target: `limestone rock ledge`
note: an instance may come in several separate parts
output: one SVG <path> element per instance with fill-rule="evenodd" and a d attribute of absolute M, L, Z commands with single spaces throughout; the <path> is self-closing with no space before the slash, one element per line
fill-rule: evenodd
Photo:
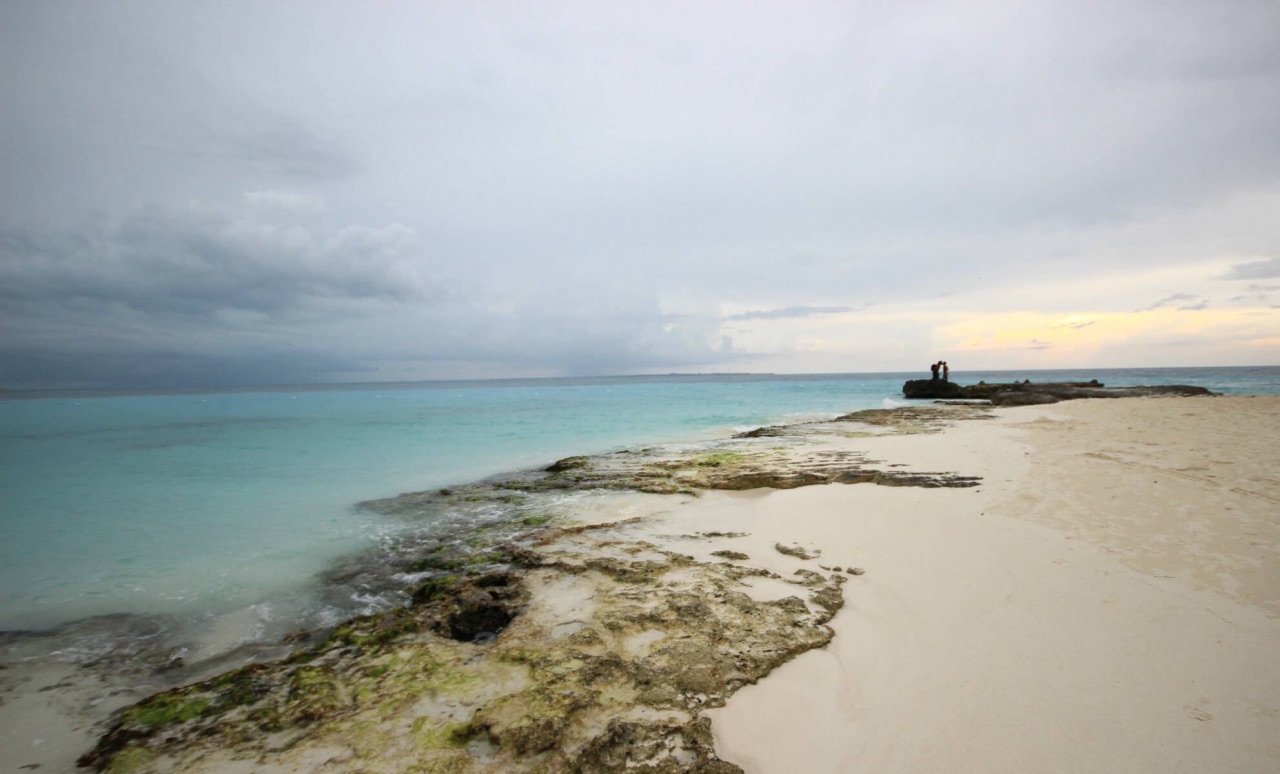
<path fill-rule="evenodd" d="M 299 633 L 298 649 L 280 661 L 257 663 L 151 696 L 111 716 L 96 747 L 81 758 L 80 765 L 110 772 L 633 772 L 736 772 L 738 767 L 716 757 L 705 711 L 798 655 L 828 643 L 834 634 L 827 624 L 844 603 L 842 585 L 863 571 L 823 567 L 812 554 L 780 549 L 799 567 L 787 578 L 752 564 L 747 554 L 724 547 L 703 562 L 645 538 L 644 519 L 560 526 L 553 506 L 573 492 L 696 496 L 700 491 L 867 483 L 880 486 L 971 487 L 980 479 L 953 472 L 912 470 L 871 460 L 862 452 L 822 444 L 832 438 L 937 432 L 953 422 L 991 417 L 984 407 L 957 406 L 858 411 L 829 421 L 763 428 L 709 445 L 649 448 L 561 460 L 545 468 L 503 475 L 471 484 L 365 502 L 361 507 L 419 524 L 445 524 L 447 529 L 369 557 L 355 557 L 331 573 L 332 584 L 390 593 L 407 577 L 416 585 L 399 591 L 400 607 L 347 621 L 329 632 Z M 790 584 L 795 594 L 761 600 L 750 594 L 757 583 Z M 738 533 L 700 533 L 698 539 L 733 539 Z"/>
<path fill-rule="evenodd" d="M 709 721 L 701 713 L 800 653 L 825 645 L 834 635 L 827 623 L 843 604 L 843 575 L 800 568 L 792 578 L 733 562 L 702 563 L 643 541 L 624 522 L 568 528 L 548 527 L 531 548 L 510 547 L 510 562 L 521 570 L 424 587 L 410 606 L 347 622 L 322 642 L 279 662 L 252 664 L 204 682 L 159 694 L 126 710 L 80 763 L 100 771 L 571 772 L 740 772 L 714 754 Z M 747 579 L 765 577 L 795 585 L 795 595 L 763 602 L 749 597 Z"/>
<path fill-rule="evenodd" d="M 1009 383 L 965 385 L 943 380 L 922 379 L 905 381 L 902 391 L 906 398 L 916 399 L 967 400 L 985 400 L 996 406 L 1008 406 L 1049 404 L 1071 399 L 1177 396 L 1199 396 L 1216 394 L 1203 387 L 1184 385 L 1141 386 L 1108 388 L 1096 380 L 1084 382 L 1033 383 L 1029 381 Z"/>

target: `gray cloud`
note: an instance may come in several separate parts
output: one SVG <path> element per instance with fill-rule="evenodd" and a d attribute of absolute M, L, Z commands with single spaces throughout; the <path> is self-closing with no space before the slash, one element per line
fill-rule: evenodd
<path fill-rule="evenodd" d="M 341 146 L 318 135 L 297 121 L 283 117 L 266 117 L 258 124 L 196 138 L 188 145 L 172 148 L 172 152 L 215 164 L 239 164 L 255 169 L 270 178 L 321 182 L 346 178 L 356 171 L 357 165 L 350 152 Z"/>
<path fill-rule="evenodd" d="M 0 309 L 9 329 L 0 349 L 0 377 L 8 386 L 187 386 L 382 378 L 446 378 L 462 368 L 500 376 L 506 368 L 532 373 L 584 374 L 714 364 L 738 357 L 720 335 L 715 317 L 663 315 L 650 289 L 607 272 L 574 275 L 566 288 L 561 277 L 532 270 L 512 279 L 521 291 L 509 296 L 499 284 L 469 289 L 453 267 L 425 256 L 419 235 L 402 225 L 325 227 L 323 200 L 304 194 L 277 191 L 248 194 L 233 204 L 194 204 L 179 208 L 149 208 L 68 231 L 9 228 L 0 231 Z"/>
<path fill-rule="evenodd" d="M 761 319 L 768 320 L 779 319 L 802 318 L 841 313 L 853 311 L 853 307 L 843 306 L 795 306 L 779 309 L 752 311 L 727 316 L 723 319 L 730 321 L 740 321 Z"/>
<path fill-rule="evenodd" d="M 1224 279 L 1235 280 L 1247 280 L 1280 277 L 1280 258 L 1272 258 L 1264 260 L 1235 265 L 1224 275 Z"/>
<path fill-rule="evenodd" d="M 61 389 L 110 388 L 147 388 L 160 389 L 300 384 L 331 381 L 336 373 L 348 374 L 356 381 L 363 374 L 372 377 L 374 370 L 357 360 L 315 351 L 295 352 L 286 350 L 204 353 L 173 349 L 144 350 L 135 347 L 106 349 L 85 341 L 86 346 L 55 350 L 0 347 L 0 383 L 22 387 L 49 387 Z"/>
<path fill-rule="evenodd" d="M 146 209 L 118 221 L 101 222 L 81 229 L 53 234 L 12 228 L 0 232 L 0 296 L 7 304 L 98 305 L 154 314 L 207 316 L 227 310 L 277 315 L 299 312 L 313 299 L 359 300 L 364 299 L 427 300 L 435 293 L 421 273 L 415 259 L 420 248 L 414 231 L 397 224 L 375 228 L 353 226 L 331 231 L 319 231 L 298 218 L 264 217 L 265 211 L 292 206 L 285 195 L 258 194 L 233 207 L 191 206 L 179 209 Z"/>
<path fill-rule="evenodd" d="M 1138 312 L 1149 311 L 1164 307 L 1173 307 L 1180 311 L 1192 311 L 1204 309 L 1209 305 L 1209 300 L 1196 294 L 1182 293 L 1177 293 L 1159 300 L 1147 306 L 1137 310 Z"/>
<path fill-rule="evenodd" d="M 1248 293 L 1232 297 L 1229 301 L 1240 303 L 1264 303 L 1268 301 L 1273 292 L 1280 289 L 1280 285 L 1263 285 L 1254 283 L 1247 286 Z"/>
<path fill-rule="evenodd" d="M 309 372 L 391 378 L 582 373 L 752 364 L 759 330 L 725 342 L 724 322 L 810 318 L 862 308 L 962 308 L 967 300 L 1070 310 L 1049 288 L 1083 279 L 1221 261 L 1221 255 L 1269 255 L 1280 237 L 1266 199 L 1280 177 L 1280 51 L 1273 43 L 1280 10 L 1273 2 L 1112 3 L 1099 15 L 1060 3 L 759 6 L 548 3 L 491 10 L 460 4 L 407 4 L 367 12 L 335 0 L 193 4 L 145 1 L 125 4 L 0 3 L 0 299 L 11 351 L 84 352 L 83 342 L 193 375 L 221 358 L 253 371 L 247 359 L 292 350 Z M 896 342 L 876 350 L 889 367 L 910 367 L 927 345 Z M 1230 280 L 1278 276 L 1277 258 L 1235 266 Z M 1162 288 L 1111 299 L 1101 312 L 1130 310 L 1169 291 Z M 769 345 L 779 371 L 801 347 L 780 337 Z M 40 367 L 50 379 L 60 365 L 74 381 L 85 377 L 63 357 Z M 1205 299 L 1172 297 L 1158 303 L 1193 309 Z"/>

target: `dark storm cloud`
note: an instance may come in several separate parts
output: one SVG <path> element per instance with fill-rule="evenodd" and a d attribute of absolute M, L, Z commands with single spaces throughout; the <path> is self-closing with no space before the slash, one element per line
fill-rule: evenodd
<path fill-rule="evenodd" d="M 322 201 L 286 191 L 246 194 L 237 204 L 147 209 L 67 231 L 8 228 L 0 231 L 0 312 L 6 323 L 0 378 L 8 386 L 176 387 L 376 378 L 379 365 L 418 368 L 417 375 L 443 378 L 459 367 L 478 368 L 493 376 L 510 367 L 541 373 L 588 374 L 606 370 L 719 363 L 732 357 L 731 347 L 708 345 L 718 321 L 695 315 L 676 320 L 662 313 L 651 293 L 604 273 L 591 298 L 567 305 L 560 300 L 556 276 L 524 276 L 519 304 L 453 287 L 450 275 L 426 276 L 431 263 L 414 232 L 401 225 L 321 227 Z"/>
<path fill-rule="evenodd" d="M 4 381 L 11 386 L 176 386 L 246 384 L 265 377 L 273 382 L 328 379 L 333 372 L 356 373 L 367 370 L 351 352 L 328 348 L 306 329 L 316 323 L 349 326 L 388 309 L 437 304 L 445 291 L 424 276 L 417 236 L 404 226 L 327 228 L 314 223 L 318 201 L 294 194 L 269 192 L 247 195 L 233 206 L 154 207 L 64 231 L 11 227 L 0 230 L 0 312 L 7 332 L 0 346 Z"/>
<path fill-rule="evenodd" d="M 47 306 L 95 304 L 163 315 L 209 315 L 222 310 L 241 310 L 273 315 L 294 313 L 306 307 L 310 299 L 427 298 L 433 292 L 419 272 L 417 238 L 411 230 L 397 224 L 379 228 L 350 227 L 330 232 L 317 231 L 300 220 L 265 218 L 260 214 L 287 196 L 260 194 L 235 208 L 193 206 L 176 210 L 150 209 L 77 230 L 50 234 L 13 228 L 0 231 L 0 296 L 7 305 L 29 303 Z"/>
<path fill-rule="evenodd" d="M 853 307 L 843 306 L 795 306 L 780 309 L 752 311 L 727 316 L 723 319 L 730 321 L 758 320 L 770 320 L 813 317 L 822 315 L 843 313 L 853 311 Z"/>
<path fill-rule="evenodd" d="M 357 360 L 319 352 L 293 352 L 286 350 L 202 353 L 173 349 L 147 349 L 136 347 L 103 349 L 99 344 L 86 341 L 84 347 L 53 350 L 0 347 L 0 384 L 22 387 L 49 387 L 61 389 L 102 388 L 147 388 L 162 389 L 301 384 L 332 380 L 333 373 L 349 374 L 356 381 L 362 373 L 372 376 L 372 370 Z"/>

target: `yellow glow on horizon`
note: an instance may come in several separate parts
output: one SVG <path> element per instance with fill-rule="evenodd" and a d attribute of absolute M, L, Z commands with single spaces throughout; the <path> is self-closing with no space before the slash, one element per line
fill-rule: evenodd
<path fill-rule="evenodd" d="M 1263 306 L 1209 306 L 1202 309 L 1159 308 L 1145 311 L 1103 311 L 1086 307 L 1048 312 L 1024 311 L 983 311 L 980 305 L 944 307 L 901 304 L 848 312 L 789 318 L 749 320 L 720 329 L 733 337 L 736 352 L 753 354 L 760 369 L 780 371 L 909 370 L 914 363 L 950 359 L 953 369 L 1124 367 L 1146 365 L 1253 365 L 1280 362 L 1280 309 Z"/>
<path fill-rule="evenodd" d="M 1280 342 L 1274 335 L 1280 328 L 1280 310 L 1252 308 L 1181 310 L 1168 308 L 1126 313 L 1081 313 L 1063 316 L 1026 312 L 968 314 L 955 322 L 938 327 L 939 332 L 955 350 L 972 352 L 1045 349 L 1054 351 L 1055 357 L 1092 353 L 1103 347 L 1148 340 L 1165 341 L 1176 339 L 1212 341 L 1219 338 L 1264 347 Z"/>

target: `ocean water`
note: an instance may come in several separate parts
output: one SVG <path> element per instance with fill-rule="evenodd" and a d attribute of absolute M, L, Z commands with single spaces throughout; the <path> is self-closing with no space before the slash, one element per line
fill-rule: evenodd
<path fill-rule="evenodd" d="M 308 592 L 321 572 L 342 556 L 375 546 L 401 525 L 355 507 L 358 501 L 467 482 L 505 471 L 543 466 L 561 457 L 656 443 L 718 438 L 759 425 L 833 416 L 858 409 L 905 404 L 900 383 L 922 374 L 845 374 L 806 376 L 729 375 L 527 380 L 283 388 L 256 391 L 140 395 L 73 393 L 4 397 L 0 407 L 0 631 L 41 629 L 84 618 L 120 613 L 167 616 L 233 629 L 232 638 L 252 638 L 272 616 L 315 622 L 353 612 L 351 606 L 320 610 Z M 1082 380 L 1097 377 L 1109 385 L 1184 383 L 1233 394 L 1280 394 L 1280 368 L 952 373 L 956 382 Z"/>

